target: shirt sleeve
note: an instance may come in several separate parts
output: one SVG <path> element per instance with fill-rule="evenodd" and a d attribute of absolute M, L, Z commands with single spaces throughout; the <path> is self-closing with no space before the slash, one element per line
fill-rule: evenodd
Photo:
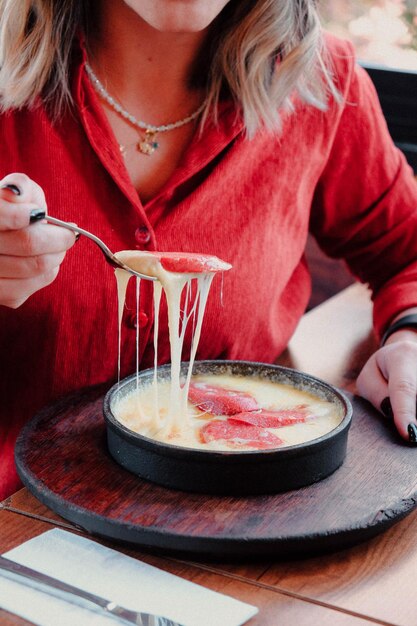
<path fill-rule="evenodd" d="M 324 251 L 331 257 L 344 258 L 353 273 L 360 281 L 368 283 L 373 292 L 375 329 L 379 337 L 394 317 L 407 308 L 417 305 L 417 182 L 403 155 L 395 146 L 389 134 L 373 83 L 364 69 L 356 65 L 352 59 L 349 78 L 343 94 L 343 102 L 333 136 L 330 141 L 328 159 L 315 191 L 310 222 L 310 230 Z"/>

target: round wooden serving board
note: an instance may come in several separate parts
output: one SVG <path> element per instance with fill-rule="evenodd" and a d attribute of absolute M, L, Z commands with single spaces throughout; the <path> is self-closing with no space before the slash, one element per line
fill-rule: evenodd
<path fill-rule="evenodd" d="M 23 430 L 16 446 L 16 459 L 19 475 L 26 486 L 38 499 L 63 517 L 93 534 L 149 548 L 217 557 L 262 557 L 299 555 L 342 548 L 371 537 L 384 530 L 409 513 L 417 505 L 417 449 L 402 442 L 392 427 L 363 400 L 350 396 L 354 410 L 353 424 L 350 430 L 347 457 L 342 467 L 329 477 L 310 486 L 282 494 L 243 497 L 211 496 L 170 490 L 142 480 L 121 467 L 111 458 L 107 450 L 105 428 L 102 413 L 103 389 L 92 389 L 67 398 L 37 415 Z"/>

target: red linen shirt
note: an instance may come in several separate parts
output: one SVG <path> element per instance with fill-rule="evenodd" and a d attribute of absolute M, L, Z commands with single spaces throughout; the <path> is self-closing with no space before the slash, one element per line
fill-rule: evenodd
<path fill-rule="evenodd" d="M 417 189 L 410 169 L 390 138 L 372 85 L 366 73 L 355 65 L 350 44 L 329 38 L 329 48 L 339 89 L 345 97 L 343 106 L 331 101 L 326 112 L 297 101 L 295 114 L 285 116 L 281 133 L 260 133 L 250 141 L 246 139 L 231 103 L 222 104 L 217 128 L 209 123 L 201 136 L 197 133 L 173 176 L 152 200 L 142 205 L 127 173 L 115 139 L 103 113 L 101 105 L 84 72 L 81 55 L 77 62 L 73 90 L 77 110 L 53 124 L 45 109 L 13 111 L 0 117 L 1 138 L 0 177 L 14 171 L 24 172 L 44 187 L 50 215 L 76 223 L 101 237 L 112 250 L 135 249 L 202 252 L 216 255 L 234 265 L 224 277 L 223 305 L 220 297 L 221 279 L 216 276 L 208 305 L 197 357 L 273 361 L 286 345 L 304 310 L 310 294 L 310 280 L 304 250 L 309 228 L 330 255 L 345 257 L 356 277 L 371 284 L 375 295 L 375 322 L 378 333 L 400 310 L 417 304 Z M 68 254 L 54 283 L 34 295 L 16 311 L 0 306 L 0 500 L 20 485 L 13 466 L 13 447 L 20 428 L 42 406 L 71 391 L 99 383 L 113 384 L 117 376 L 117 329 L 116 288 L 113 272 L 93 243 L 81 238 Z M 151 367 L 153 322 L 151 286 L 142 280 L 139 323 L 141 327 L 141 367 Z M 132 372 L 135 366 L 135 297 L 131 284 L 124 313 L 122 341 L 122 376 Z M 160 362 L 167 362 L 170 354 L 166 323 L 162 320 L 160 332 Z"/>

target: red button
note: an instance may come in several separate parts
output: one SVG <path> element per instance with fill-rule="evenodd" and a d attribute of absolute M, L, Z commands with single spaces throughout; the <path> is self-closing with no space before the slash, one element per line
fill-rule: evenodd
<path fill-rule="evenodd" d="M 131 328 L 136 329 L 138 324 L 140 328 L 144 328 L 148 324 L 149 318 L 147 314 L 144 311 L 140 310 L 137 319 L 136 312 L 131 312 L 126 315 L 125 321 L 126 325 Z"/>
<path fill-rule="evenodd" d="M 136 229 L 135 234 L 135 238 L 138 244 L 139 244 L 143 245 L 149 243 L 151 239 L 151 234 L 149 230 L 146 226 L 141 226 Z"/>

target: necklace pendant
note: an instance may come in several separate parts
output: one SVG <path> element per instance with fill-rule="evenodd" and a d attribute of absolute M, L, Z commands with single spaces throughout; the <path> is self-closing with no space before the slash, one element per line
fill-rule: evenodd
<path fill-rule="evenodd" d="M 137 144 L 137 149 L 142 153 L 148 156 L 152 155 L 159 146 L 159 143 L 155 141 L 155 137 L 157 133 L 157 131 L 150 130 L 146 130 L 144 138 Z"/>

